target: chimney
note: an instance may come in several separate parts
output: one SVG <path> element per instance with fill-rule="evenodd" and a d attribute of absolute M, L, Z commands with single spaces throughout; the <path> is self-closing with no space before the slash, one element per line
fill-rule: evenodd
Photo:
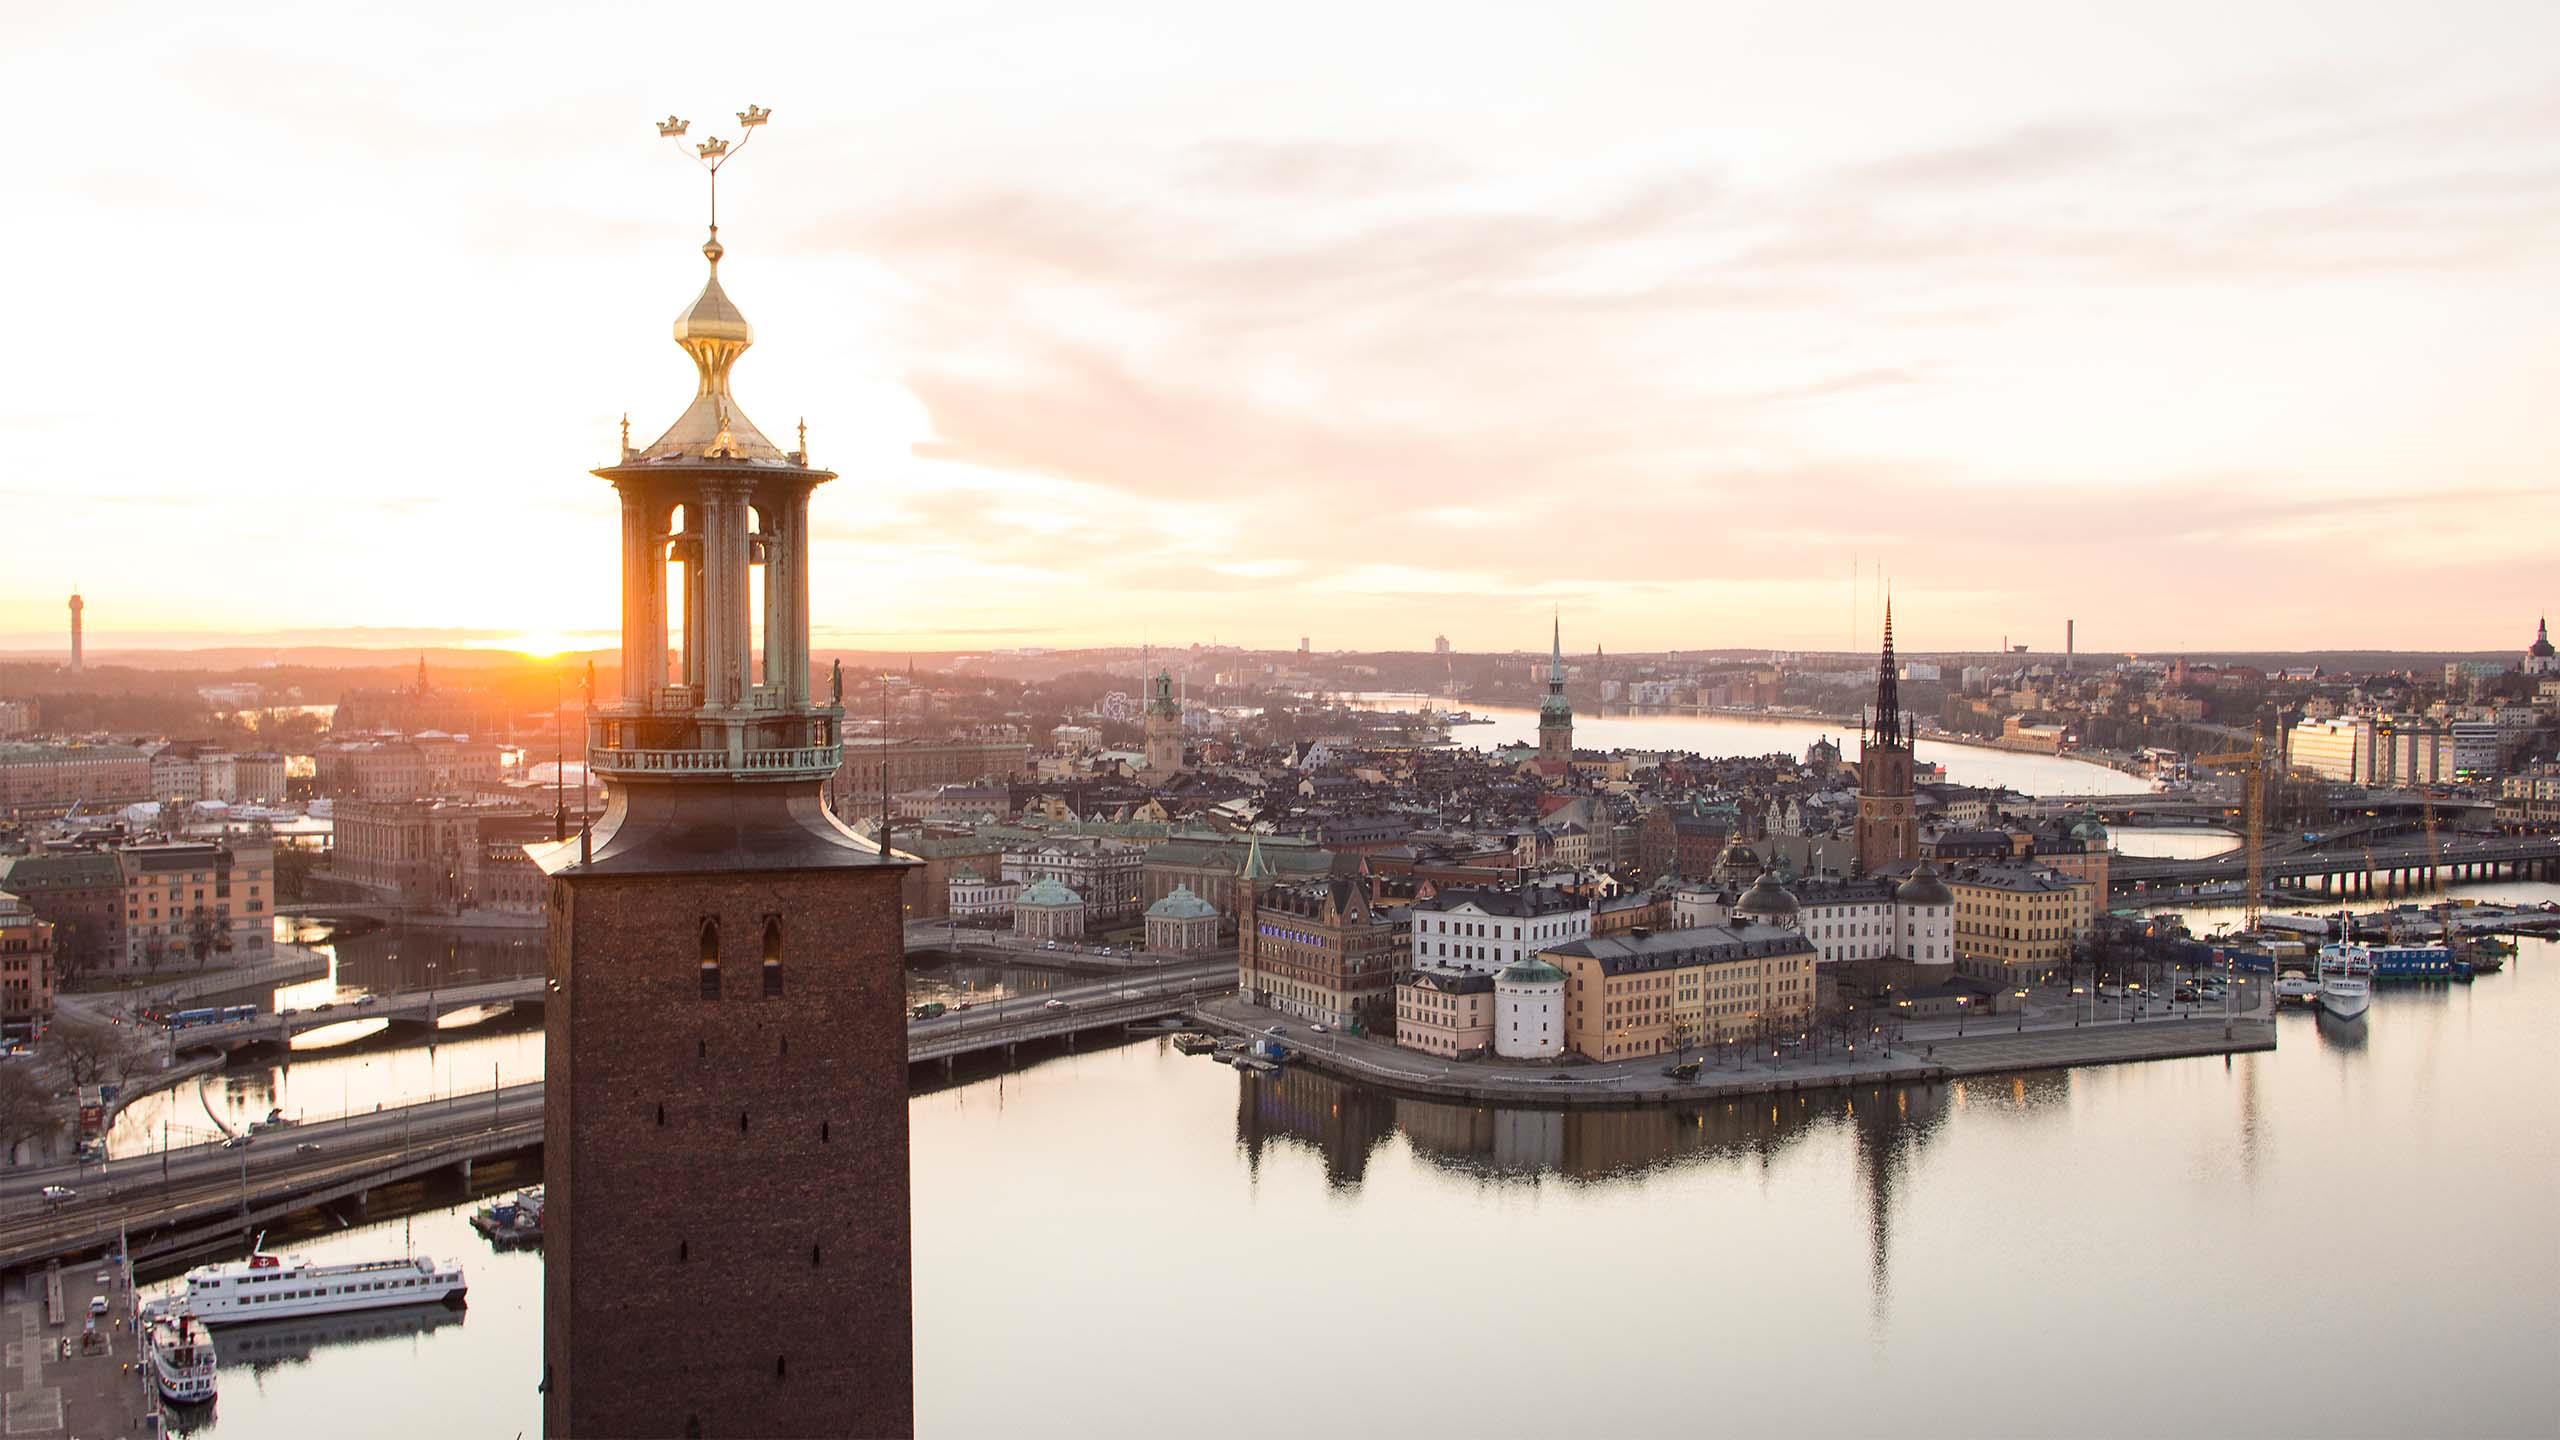
<path fill-rule="evenodd" d="M 2066 619 L 2065 673 L 2071 673 L 2074 667 L 2073 663 L 2076 646 L 2076 620 Z"/>

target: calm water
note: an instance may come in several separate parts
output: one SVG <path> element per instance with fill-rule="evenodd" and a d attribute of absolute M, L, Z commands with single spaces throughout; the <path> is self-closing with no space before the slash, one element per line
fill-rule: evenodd
<path fill-rule="evenodd" d="M 1710 715 L 1612 713 L 1576 716 L 1573 739 L 1580 748 L 1666 750 L 1730 756 L 1787 753 L 1801 758 L 1807 747 L 1824 736 L 1842 744 L 1846 757 L 1856 758 L 1856 729 L 1831 722 Z M 2148 781 L 2084 760 L 1944 743 L 1923 738 L 1915 751 L 1918 760 L 1943 764 L 1950 783 L 2011 788 L 2032 795 L 2126 794 L 2154 788 Z M 1436 708 L 1466 708 L 1495 723 L 1451 727 L 1451 739 L 1478 748 L 1535 743 L 1537 710 L 1525 707 L 1476 705 L 1432 697 Z M 1418 708 L 1424 696 L 1379 693 L 1343 696 L 1344 701 L 1406 711 Z"/>
<path fill-rule="evenodd" d="M 2504 974 L 2465 986 L 2385 989 L 2361 1025 L 2287 1014 L 2278 1052 L 1664 1111 L 1569 1116 L 1401 1101 L 1301 1073 L 1259 1081 L 1148 1040 L 918 1097 L 912 1103 L 920 1424 L 927 1435 L 1125 1435 L 1202 1422 L 1236 1435 L 1574 1434 L 2306 1435 L 2550 1433 L 2560 1412 L 2560 1253 L 2547 1224 L 2560 1200 L 2560 1056 L 2545 1019 L 2560 1002 L 2560 944 L 2529 940 Z M 469 1257 L 474 1288 L 464 1321 L 226 1375 L 216 1428 L 224 1433 L 426 1437 L 537 1434 L 538 1258 L 491 1255 L 452 1208 L 414 1221 L 419 1247 Z M 397 1249 L 396 1221 L 303 1247 L 334 1255 Z M 2514 898 L 2560 898 L 2559 886 L 2481 887 Z"/>
<path fill-rule="evenodd" d="M 2161 826 L 2109 826 L 2108 830 L 2114 849 L 2122 855 L 2151 858 L 2198 859 L 2228 853 L 2239 847 L 2240 837 L 2230 831 L 2201 827 Z"/>

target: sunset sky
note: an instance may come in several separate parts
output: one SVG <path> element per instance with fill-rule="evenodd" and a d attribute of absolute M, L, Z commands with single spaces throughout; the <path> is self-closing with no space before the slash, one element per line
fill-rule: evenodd
<path fill-rule="evenodd" d="M 651 439 L 692 393 L 668 323 L 702 284 L 703 178 L 649 124 L 672 111 L 724 137 L 751 100 L 776 116 L 723 181 L 724 282 L 759 334 L 736 379 L 748 415 L 779 439 L 805 414 L 818 464 L 817 644 L 869 648 L 1225 642 L 1351 648 L 1538 646 L 1556 606 L 1573 650 L 1871 643 L 1876 568 L 1915 647 L 2057 646 L 2072 615 L 2083 651 L 2286 647 L 2520 648 L 2560 579 L 2560 5 L 2013 4 L 572 6 L 456 0 L 440 5 L 7 6 L 0 27 L 0 98 L 18 154 L 1 242 L 16 338 L 0 351 L 0 648 L 54 645 L 76 580 L 96 644 L 601 637 L 617 616 L 612 458 L 620 414 Z"/>

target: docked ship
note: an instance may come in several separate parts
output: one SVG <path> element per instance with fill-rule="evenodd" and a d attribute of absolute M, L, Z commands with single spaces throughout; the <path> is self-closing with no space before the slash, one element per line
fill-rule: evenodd
<path fill-rule="evenodd" d="M 2306 973 L 2296 970 L 2287 970 L 2278 978 L 2275 988 L 2279 1001 L 2296 1001 L 2308 1003 L 2316 1000 L 2320 989 L 2318 982 Z"/>
<path fill-rule="evenodd" d="M 423 1256 L 318 1265 L 301 1256 L 281 1256 L 257 1250 L 244 1261 L 197 1267 L 185 1275 L 185 1293 L 165 1308 L 178 1315 L 191 1314 L 207 1325 L 251 1322 L 422 1303 L 457 1303 L 466 1293 L 465 1273 L 459 1264 L 445 1265 Z"/>
<path fill-rule="evenodd" d="M 2318 1002 L 2323 1011 L 2341 1020 L 2358 1018 L 2365 1013 L 2370 1003 L 2372 982 L 2370 960 L 2361 961 L 2361 974 L 2358 959 L 2334 953 L 2347 947 L 2324 947 L 2319 963 Z"/>
<path fill-rule="evenodd" d="M 216 1351 L 210 1332 L 192 1315 L 182 1312 L 174 1316 L 156 1313 L 147 1320 L 147 1356 L 151 1376 L 160 1394 L 172 1404 L 193 1405 L 208 1403 L 215 1397 Z"/>

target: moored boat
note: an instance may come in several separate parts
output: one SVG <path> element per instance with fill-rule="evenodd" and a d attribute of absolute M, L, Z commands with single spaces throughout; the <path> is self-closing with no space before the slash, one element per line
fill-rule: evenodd
<path fill-rule="evenodd" d="M 2293 1001 L 2307 1003 L 2316 1000 L 2320 990 L 2318 982 L 2306 973 L 2296 970 L 2287 970 L 2277 979 L 2275 989 L 2279 1001 Z"/>
<path fill-rule="evenodd" d="M 181 1312 L 175 1315 L 153 1314 L 147 1318 L 147 1361 L 154 1384 L 162 1396 L 173 1404 L 191 1405 L 211 1402 L 216 1390 L 216 1350 L 210 1333 L 192 1314 Z"/>
<path fill-rule="evenodd" d="M 305 1258 L 255 1251 L 244 1261 L 195 1267 L 186 1274 L 184 1294 L 167 1308 L 181 1314 L 191 1313 L 207 1326 L 431 1302 L 456 1303 L 466 1292 L 465 1274 L 460 1264 L 443 1264 L 423 1255 L 319 1265 Z"/>
<path fill-rule="evenodd" d="M 2371 994 L 2370 960 L 2362 961 L 2367 973 L 2357 973 L 2359 959 L 2329 952 L 2346 948 L 2333 946 L 2324 951 L 2319 964 L 2318 1003 L 2325 1013 L 2342 1020 L 2363 1016 L 2369 1007 Z"/>

